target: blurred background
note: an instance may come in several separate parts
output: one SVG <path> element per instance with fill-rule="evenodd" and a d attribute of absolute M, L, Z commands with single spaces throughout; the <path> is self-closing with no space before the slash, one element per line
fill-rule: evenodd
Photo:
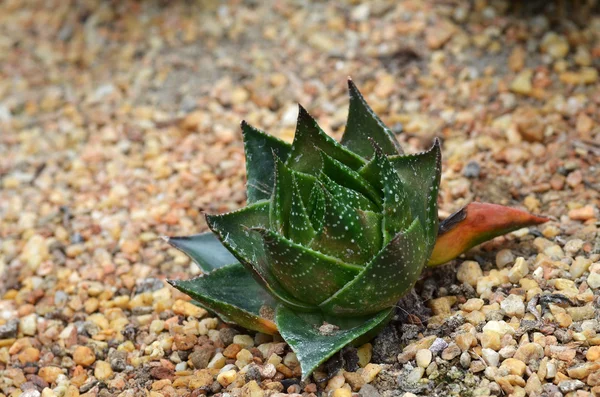
<path fill-rule="evenodd" d="M 293 136 L 298 103 L 303 104 L 329 133 L 338 138 L 343 130 L 347 111 L 346 78 L 351 76 L 377 112 L 411 153 L 426 148 L 436 135 L 443 140 L 444 168 L 440 205 L 443 216 L 476 199 L 517 206 L 565 220 L 574 209 L 583 220 L 593 218 L 599 191 L 600 115 L 600 18 L 595 0 L 545 2 L 430 0 L 354 2 L 299 1 L 36 1 L 4 0 L 0 5 L 0 262 L 2 293 L 19 294 L 22 288 L 55 288 L 57 271 L 70 280 L 103 280 L 116 291 L 134 288 L 137 280 L 152 276 L 187 276 L 192 268 L 187 259 L 157 238 L 161 235 L 183 235 L 205 230 L 202 212 L 223 212 L 244 204 L 244 163 L 239 124 L 242 119 L 289 142 Z"/>

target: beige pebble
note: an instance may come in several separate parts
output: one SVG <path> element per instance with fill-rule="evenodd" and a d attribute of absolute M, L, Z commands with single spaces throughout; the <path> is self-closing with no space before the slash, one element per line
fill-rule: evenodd
<path fill-rule="evenodd" d="M 109 363 L 105 361 L 100 360 L 96 362 L 94 371 L 94 375 L 97 379 L 102 381 L 110 379 L 113 375 L 113 371 Z"/>
<path fill-rule="evenodd" d="M 479 278 L 483 276 L 482 270 L 478 262 L 474 261 L 463 261 L 459 266 L 457 272 L 457 279 L 462 282 L 470 285 L 474 287 L 476 286 Z"/>

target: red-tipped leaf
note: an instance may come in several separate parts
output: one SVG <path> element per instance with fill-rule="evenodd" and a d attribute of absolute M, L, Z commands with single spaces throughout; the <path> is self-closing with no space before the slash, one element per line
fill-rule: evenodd
<path fill-rule="evenodd" d="M 430 266 L 440 265 L 454 259 L 462 253 L 479 244 L 515 230 L 525 227 L 540 224 L 550 219 L 532 214 L 525 211 L 496 204 L 473 202 L 450 216 L 440 224 L 437 240 L 428 264 Z"/>

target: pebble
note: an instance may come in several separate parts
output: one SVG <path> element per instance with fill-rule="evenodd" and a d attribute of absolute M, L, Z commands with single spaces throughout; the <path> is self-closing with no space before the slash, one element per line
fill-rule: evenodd
<path fill-rule="evenodd" d="M 500 304 L 501 309 L 505 315 L 511 317 L 515 316 L 520 318 L 524 316 L 525 306 L 520 296 L 514 295 L 510 295 L 503 300 Z"/>
<path fill-rule="evenodd" d="M 495 260 L 496 262 L 496 266 L 500 269 L 501 269 L 515 262 L 515 257 L 511 250 L 507 249 L 503 249 L 497 252 Z"/>
<path fill-rule="evenodd" d="M 76 364 L 84 366 L 89 366 L 93 364 L 96 360 L 95 354 L 89 347 L 85 346 L 77 346 L 73 353 L 73 360 Z"/>
<path fill-rule="evenodd" d="M 433 358 L 433 356 L 432 352 L 428 349 L 422 349 L 417 351 L 416 356 L 416 362 L 418 366 L 426 369 L 431 362 Z"/>
<path fill-rule="evenodd" d="M 474 287 L 477 286 L 477 282 L 483 275 L 482 269 L 478 263 L 474 261 L 463 261 L 459 266 L 457 272 L 457 279 L 461 282 L 466 283 Z"/>
<path fill-rule="evenodd" d="M 514 265 L 513 265 L 508 274 L 508 278 L 511 283 L 518 283 L 521 278 L 525 277 L 529 273 L 529 269 L 527 263 L 523 257 L 518 257 L 515 261 Z"/>
<path fill-rule="evenodd" d="M 573 220 L 586 221 L 595 218 L 595 211 L 596 213 L 595 207 L 591 205 L 587 205 L 580 208 L 572 209 L 568 212 L 568 217 Z"/>
<path fill-rule="evenodd" d="M 406 382 L 410 384 L 413 383 L 418 383 L 421 379 L 425 373 L 425 369 L 421 367 L 414 367 L 410 372 L 406 378 Z"/>
<path fill-rule="evenodd" d="M 99 380 L 104 381 L 110 379 L 113 375 L 114 373 L 109 363 L 105 361 L 99 360 L 100 361 L 96 361 L 94 372 L 94 376 Z"/>

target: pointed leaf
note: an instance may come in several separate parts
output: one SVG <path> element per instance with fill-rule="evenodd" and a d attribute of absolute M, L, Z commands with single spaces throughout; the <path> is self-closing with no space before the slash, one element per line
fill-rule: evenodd
<path fill-rule="evenodd" d="M 288 216 L 291 210 L 292 202 L 292 198 L 293 178 L 292 171 L 288 168 L 277 158 L 275 161 L 275 181 L 273 193 L 270 206 L 270 220 L 271 228 L 279 232 L 280 234 L 287 235 L 287 229 L 289 221 Z"/>
<path fill-rule="evenodd" d="M 311 245 L 315 250 L 333 256 L 345 262 L 362 265 L 368 261 L 381 248 L 379 239 L 374 237 L 380 234 L 375 232 L 371 229 L 379 231 L 381 227 L 380 223 L 371 224 L 363 221 L 378 220 L 371 217 L 367 218 L 360 215 L 365 212 L 356 209 L 339 200 L 324 188 L 325 210 L 323 227 L 320 234 L 315 237 Z"/>
<path fill-rule="evenodd" d="M 276 321 L 280 334 L 296 354 L 302 368 L 302 379 L 304 380 L 320 365 L 345 346 L 364 335 L 368 335 L 384 326 L 392 317 L 394 310 L 389 308 L 373 315 L 355 318 L 338 318 L 317 313 L 297 313 L 280 304 L 276 313 Z M 336 328 L 329 332 L 323 332 L 328 328 Z M 325 323 L 335 327 L 322 327 Z"/>
<path fill-rule="evenodd" d="M 236 258 L 225 248 L 213 233 L 208 232 L 189 236 L 177 237 L 165 237 L 165 240 L 174 247 L 187 255 L 205 272 L 209 272 L 220 267 L 238 262 Z"/>
<path fill-rule="evenodd" d="M 256 281 L 275 297 L 298 310 L 311 310 L 312 306 L 303 303 L 292 297 L 277 281 L 270 271 L 261 235 L 251 228 L 269 228 L 269 201 L 260 201 L 236 211 L 224 214 L 206 216 L 207 223 L 210 228 L 217 236 L 221 242 L 253 275 Z"/>
<path fill-rule="evenodd" d="M 313 226 L 313 228 L 317 234 L 321 234 L 325 220 L 325 199 L 324 190 L 319 184 L 315 184 L 311 192 L 307 207 L 307 210 Z"/>
<path fill-rule="evenodd" d="M 289 217 L 288 238 L 296 243 L 303 245 L 309 245 L 317 234 L 313 227 L 310 217 L 304 205 L 296 178 L 294 178 L 293 185 L 292 200 L 291 211 Z"/>
<path fill-rule="evenodd" d="M 341 201 L 346 203 L 350 206 L 359 209 L 367 211 L 379 211 L 378 207 L 361 193 L 341 185 L 335 182 L 324 173 L 321 173 L 318 178 L 329 192 L 335 197 L 336 197 Z"/>
<path fill-rule="evenodd" d="M 394 306 L 397 302 L 416 282 L 428 258 L 428 248 L 426 244 L 421 224 L 416 218 L 409 228 L 395 236 L 363 270 L 357 277 L 329 299 L 319 306 L 323 312 L 341 316 L 353 316 L 370 314 Z"/>
<path fill-rule="evenodd" d="M 437 203 L 438 193 L 441 176 L 441 149 L 439 140 L 436 138 L 433 145 L 428 151 L 412 155 L 394 156 L 388 157 L 406 187 L 406 191 L 411 208 L 412 214 L 420 220 L 426 236 L 428 246 L 431 252 L 437 236 L 438 226 L 438 216 Z"/>
<path fill-rule="evenodd" d="M 312 250 L 289 240 L 271 231 L 263 229 L 258 229 L 262 236 L 272 272 L 284 288 L 301 301 L 317 305 L 332 295 L 360 272 L 360 267 L 347 264 L 337 259 Z"/>
<path fill-rule="evenodd" d="M 313 175 L 317 175 L 321 168 L 321 159 L 320 150 L 332 157 L 340 161 L 353 169 L 358 169 L 364 165 L 364 160 L 344 147 L 324 132 L 302 106 L 300 106 L 296 131 L 290 154 L 285 164 L 293 170 Z"/>
<path fill-rule="evenodd" d="M 382 200 L 378 192 L 367 179 L 363 178 L 359 173 L 342 163 L 322 152 L 322 157 L 323 167 L 322 172 L 334 181 L 340 185 L 356 191 L 368 198 L 380 208 L 382 204 Z"/>
<path fill-rule="evenodd" d="M 369 139 L 374 139 L 378 146 L 381 147 L 384 153 L 390 155 L 402 154 L 403 152 L 397 140 L 391 130 L 385 126 L 385 125 L 373 111 L 366 102 L 364 98 L 355 85 L 352 80 L 348 80 L 350 103 L 348 117 L 345 131 L 341 141 L 347 148 L 365 158 L 371 158 L 375 152 Z"/>
<path fill-rule="evenodd" d="M 291 145 L 265 133 L 251 126 L 244 121 L 241 125 L 243 136 L 246 161 L 247 187 L 247 199 L 249 204 L 260 200 L 267 199 L 271 196 L 274 182 L 274 164 L 273 153 L 278 157 L 285 161 L 291 149 Z"/>
<path fill-rule="evenodd" d="M 377 176 L 377 178 L 381 183 L 382 194 L 384 198 L 383 209 L 383 221 L 382 228 L 384 236 L 384 242 L 386 243 L 398 233 L 409 227 L 413 220 L 412 212 L 408 200 L 407 187 L 402 181 L 388 159 L 378 146 L 375 143 L 375 154 L 372 161 L 372 170 Z"/>
<path fill-rule="evenodd" d="M 229 321 L 249 329 L 269 334 L 277 333 L 277 328 L 272 318 L 276 305 L 275 300 L 255 281 L 251 275 L 240 263 L 222 267 L 212 272 L 190 280 L 169 280 L 171 285 L 195 299 L 198 303 Z"/>
<path fill-rule="evenodd" d="M 494 204 L 473 202 L 450 216 L 440 224 L 440 229 L 437 241 L 429 261 L 429 266 L 439 265 L 454 259 L 462 253 L 479 244 L 496 237 L 524 227 L 540 224 L 548 221 L 549 219 L 517 209 Z"/>

